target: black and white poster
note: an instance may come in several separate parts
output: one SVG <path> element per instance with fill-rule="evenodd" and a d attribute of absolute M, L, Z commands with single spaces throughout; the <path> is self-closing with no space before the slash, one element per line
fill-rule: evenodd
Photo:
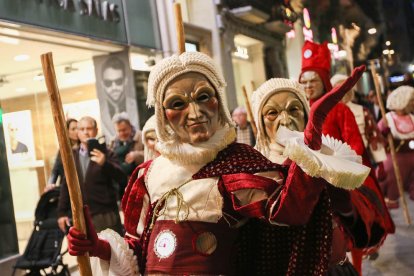
<path fill-rule="evenodd" d="M 127 113 L 133 126 L 137 128 L 138 124 L 138 117 L 135 88 L 133 77 L 133 72 L 130 68 L 128 54 L 126 51 L 103 56 L 98 56 L 94 57 L 94 63 L 97 92 L 100 108 L 102 133 L 105 135 L 107 141 L 108 141 L 114 138 L 116 133 L 112 121 L 113 115 L 123 112 Z"/>

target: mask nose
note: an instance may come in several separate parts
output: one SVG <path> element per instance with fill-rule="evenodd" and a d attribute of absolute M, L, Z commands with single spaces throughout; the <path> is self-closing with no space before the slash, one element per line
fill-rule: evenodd
<path fill-rule="evenodd" d="M 200 113 L 200 108 L 199 104 L 198 104 L 194 102 L 190 102 L 188 108 L 189 111 L 188 118 L 192 120 L 197 120 L 201 118 L 202 116 L 201 111 Z"/>
<path fill-rule="evenodd" d="M 282 111 L 280 115 L 278 116 L 281 116 L 280 123 L 280 125 L 286 126 L 286 127 L 290 125 L 291 121 L 291 120 L 287 112 L 286 111 Z"/>

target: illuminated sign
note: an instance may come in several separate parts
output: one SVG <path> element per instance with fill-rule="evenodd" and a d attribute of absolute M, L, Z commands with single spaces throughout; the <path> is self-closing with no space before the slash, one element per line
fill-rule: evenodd
<path fill-rule="evenodd" d="M 74 4 L 76 0 L 33 0 L 39 3 L 44 3 L 48 5 L 54 6 L 63 10 L 75 12 L 79 12 L 81 15 L 92 16 L 97 17 L 105 21 L 119 22 L 120 20 L 119 8 L 117 4 L 111 3 L 109 1 L 93 0 L 78 0 L 78 5 Z"/>
<path fill-rule="evenodd" d="M 236 51 L 234 52 L 233 53 L 234 56 L 242 59 L 247 60 L 249 59 L 248 49 L 245 47 L 236 45 Z"/>
<path fill-rule="evenodd" d="M 398 76 L 393 76 L 389 78 L 390 80 L 390 82 L 394 83 L 403 82 L 405 79 L 404 75 L 400 75 Z"/>
<path fill-rule="evenodd" d="M 305 8 L 303 10 L 303 17 L 304 23 L 307 29 L 310 29 L 311 27 L 311 23 L 309 11 Z"/>
<path fill-rule="evenodd" d="M 338 42 L 336 29 L 333 27 L 331 28 L 331 32 L 332 42 L 335 44 L 339 43 Z"/>

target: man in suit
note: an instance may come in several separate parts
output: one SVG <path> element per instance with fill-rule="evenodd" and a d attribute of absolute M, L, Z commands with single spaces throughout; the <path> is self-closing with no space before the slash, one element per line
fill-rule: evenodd
<path fill-rule="evenodd" d="M 114 182 L 119 183 L 125 180 L 126 176 L 118 164 L 112 151 L 108 150 L 105 152 L 95 149 L 89 151 L 87 147 L 87 141 L 91 138 L 95 138 L 98 132 L 96 121 L 91 117 L 87 116 L 80 119 L 78 125 L 78 136 L 81 143 L 79 149 L 73 150 L 73 152 L 84 203 L 89 205 L 94 226 L 98 229 L 102 230 L 109 228 L 121 234 L 122 228 L 117 203 L 117 197 L 116 190 L 113 184 Z M 65 232 L 69 225 L 70 205 L 68 190 L 65 178 L 63 178 L 58 209 L 58 223 L 61 230 Z"/>

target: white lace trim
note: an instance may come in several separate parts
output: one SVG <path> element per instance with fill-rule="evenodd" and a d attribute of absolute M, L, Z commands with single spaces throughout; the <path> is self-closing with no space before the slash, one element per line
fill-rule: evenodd
<path fill-rule="evenodd" d="M 110 229 L 106 229 L 98 234 L 99 238 L 103 239 L 109 242 L 111 249 L 111 258 L 109 264 L 109 275 L 132 276 L 139 275 L 139 272 L 137 258 L 134 254 L 133 250 L 129 248 L 128 244 L 125 241 L 119 234 L 114 231 Z"/>
<path fill-rule="evenodd" d="M 303 133 L 292 131 L 284 127 L 280 127 L 278 131 L 276 139 L 279 144 L 286 146 L 283 155 L 288 157 L 299 165 L 305 173 L 313 177 L 320 177 L 337 187 L 350 190 L 357 188 L 364 182 L 371 169 L 361 164 L 362 158 L 355 153 L 347 144 L 337 140 L 328 136 L 322 136 L 322 148 L 318 151 L 313 150 L 304 144 Z"/>
<path fill-rule="evenodd" d="M 224 149 L 236 139 L 236 133 L 234 128 L 227 125 L 217 131 L 207 142 L 199 143 L 196 146 L 188 143 L 182 143 L 176 140 L 171 140 L 167 142 L 158 142 L 156 148 L 164 157 L 182 165 L 193 164 L 206 164 L 214 160 L 218 153 L 220 151 Z"/>

